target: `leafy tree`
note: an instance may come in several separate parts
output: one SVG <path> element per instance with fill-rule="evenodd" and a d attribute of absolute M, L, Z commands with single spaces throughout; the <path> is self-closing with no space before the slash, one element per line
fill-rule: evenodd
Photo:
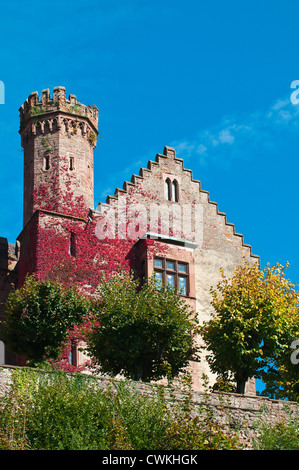
<path fill-rule="evenodd" d="M 269 397 L 273 399 L 287 399 L 293 401 L 299 401 L 299 341 L 296 340 L 290 344 L 280 356 L 276 358 L 268 368 L 267 373 L 263 374 L 263 381 L 265 385 L 265 389 L 262 391 L 261 395 Z"/>
<path fill-rule="evenodd" d="M 63 287 L 60 283 L 51 281 L 38 281 L 35 276 L 27 276 L 22 287 L 11 292 L 5 305 L 6 320 L 2 322 L 4 339 L 13 352 L 25 356 L 28 361 L 32 363 L 40 362 L 45 358 L 57 359 L 62 345 L 66 339 L 68 331 L 73 325 L 81 323 L 84 317 L 89 311 L 89 301 L 74 288 Z"/>
<path fill-rule="evenodd" d="M 115 375 L 120 373 L 129 378 L 146 381 L 153 379 L 157 380 L 166 375 L 174 377 L 187 366 L 189 360 L 194 359 L 197 350 L 194 344 L 194 333 L 198 324 L 194 314 L 185 303 L 169 286 L 158 288 L 152 279 L 139 289 L 139 281 L 133 279 L 129 274 L 121 273 L 102 280 L 99 288 L 100 300 L 95 304 L 93 325 L 88 338 L 88 353 L 94 357 L 102 372 Z"/>
<path fill-rule="evenodd" d="M 274 363 L 286 357 L 286 351 L 290 350 L 290 346 L 293 340 L 299 337 L 298 312 L 298 295 L 293 284 L 285 278 L 285 267 L 278 264 L 272 266 L 268 265 L 261 271 L 257 265 L 251 266 L 247 265 L 238 267 L 231 278 L 226 278 L 221 270 L 222 278 L 217 287 L 211 289 L 213 306 L 215 311 L 210 321 L 204 322 L 201 333 L 208 349 L 211 353 L 208 357 L 212 370 L 220 376 L 227 378 L 232 378 L 237 382 L 237 393 L 244 393 L 246 380 L 251 377 L 265 375 L 272 370 Z"/>

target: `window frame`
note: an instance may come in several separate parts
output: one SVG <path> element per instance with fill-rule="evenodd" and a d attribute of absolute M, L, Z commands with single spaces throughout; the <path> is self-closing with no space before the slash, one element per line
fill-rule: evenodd
<path fill-rule="evenodd" d="M 176 259 L 170 258 L 164 258 L 159 256 L 155 256 L 153 263 L 153 267 L 154 277 L 156 272 L 162 273 L 162 283 L 164 286 L 168 285 L 167 279 L 167 275 L 174 275 L 174 287 L 177 293 L 182 296 L 186 297 L 190 297 L 190 274 L 189 263 L 185 261 L 181 261 Z M 185 293 L 181 293 L 179 289 L 179 279 L 183 277 L 186 281 L 186 289 Z M 155 260 L 161 260 L 161 267 L 155 265 Z M 185 271 L 179 270 L 179 265 L 183 265 L 186 267 Z M 167 263 L 173 263 L 174 269 L 167 267 Z"/>

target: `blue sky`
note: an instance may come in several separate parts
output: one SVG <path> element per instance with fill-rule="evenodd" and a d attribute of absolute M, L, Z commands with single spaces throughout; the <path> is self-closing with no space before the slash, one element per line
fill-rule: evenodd
<path fill-rule="evenodd" d="M 299 282 L 298 207 L 299 138 L 299 106 L 290 102 L 292 80 L 299 80 L 298 33 L 299 4 L 295 1 L 265 0 L 238 1 L 116 0 L 45 2 L 30 1 L 1 4 L 0 53 L 0 79 L 5 83 L 5 104 L 0 105 L 0 234 L 13 243 L 22 228 L 23 158 L 20 142 L 18 109 L 31 92 L 65 85 L 67 93 L 75 94 L 80 102 L 98 106 L 101 138 L 95 152 L 95 205 L 127 180 L 167 145 L 174 146 L 179 157 L 184 159 L 185 165 L 210 193 L 211 200 L 218 202 L 219 210 L 226 213 L 228 221 L 234 223 L 237 231 L 261 258 L 262 267 L 267 263 L 290 263 L 287 274 L 294 283 Z"/>

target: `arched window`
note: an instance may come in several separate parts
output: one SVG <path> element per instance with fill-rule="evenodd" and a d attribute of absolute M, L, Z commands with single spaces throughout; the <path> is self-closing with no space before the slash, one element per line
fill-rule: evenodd
<path fill-rule="evenodd" d="M 167 178 L 165 182 L 165 196 L 167 200 L 171 201 L 171 182 L 169 178 Z"/>
<path fill-rule="evenodd" d="M 175 179 L 172 183 L 172 201 L 177 202 L 178 202 L 178 183 Z"/>

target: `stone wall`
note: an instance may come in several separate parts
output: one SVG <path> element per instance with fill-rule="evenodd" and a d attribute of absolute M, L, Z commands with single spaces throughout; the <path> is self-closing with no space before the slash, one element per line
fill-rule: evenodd
<path fill-rule="evenodd" d="M 245 449 L 252 449 L 252 440 L 257 437 L 256 425 L 261 422 L 266 422 L 269 427 L 276 422 L 280 421 L 289 416 L 299 416 L 299 404 L 296 402 L 291 402 L 279 400 L 273 400 L 266 397 L 248 396 L 230 393 L 206 393 L 197 391 L 192 393 L 190 402 L 193 416 L 205 416 L 205 410 L 212 410 L 214 418 L 226 427 L 236 431 Z M 0 397 L 9 390 L 13 370 L 19 368 L 11 366 L 0 366 Z M 165 395 L 169 401 L 180 403 L 184 398 L 184 393 L 180 387 L 171 390 L 165 386 Z M 155 385 L 149 385 L 144 383 L 132 382 L 134 386 L 141 393 L 150 395 L 152 390 L 155 389 Z M 99 387 L 103 388 L 111 386 L 111 380 L 103 378 L 96 378 Z"/>

